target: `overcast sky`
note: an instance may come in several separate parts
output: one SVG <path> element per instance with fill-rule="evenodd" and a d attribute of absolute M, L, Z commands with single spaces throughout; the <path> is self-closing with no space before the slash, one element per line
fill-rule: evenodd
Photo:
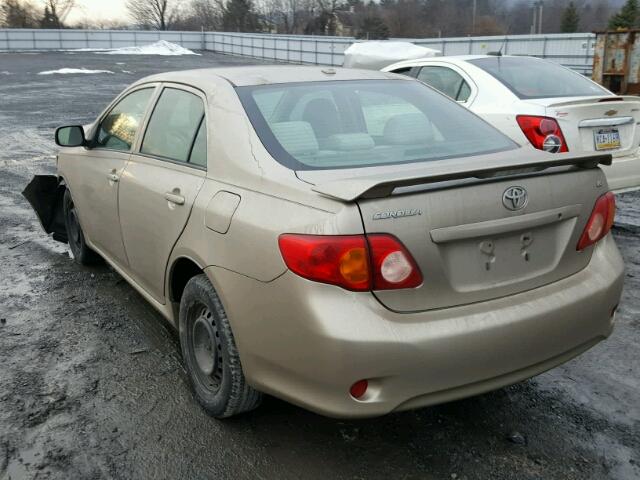
<path fill-rule="evenodd" d="M 72 23 L 84 19 L 106 19 L 128 20 L 125 5 L 125 0 L 76 0 L 77 5 L 72 11 L 66 21 Z"/>

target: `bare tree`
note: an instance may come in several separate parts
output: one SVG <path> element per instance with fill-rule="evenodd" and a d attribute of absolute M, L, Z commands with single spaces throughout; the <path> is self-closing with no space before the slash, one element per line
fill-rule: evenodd
<path fill-rule="evenodd" d="M 290 34 L 297 33 L 303 33 L 306 24 L 314 17 L 314 13 L 317 8 L 316 0 L 257 0 L 256 6 L 261 15 L 272 25 L 269 25 L 272 30 L 274 26 L 278 33 L 286 33 Z"/>
<path fill-rule="evenodd" d="M 183 9 L 176 12 L 170 26 L 172 29 L 189 31 L 200 30 L 202 29 L 207 31 L 218 30 L 222 27 L 222 18 L 224 10 L 224 6 L 221 0 L 193 0 Z"/>
<path fill-rule="evenodd" d="M 160 30 L 167 30 L 176 16 L 177 11 L 173 0 L 128 0 L 126 6 L 130 15 L 140 26 Z"/>
<path fill-rule="evenodd" d="M 54 28 L 61 28 L 64 22 L 69 14 L 75 6 L 76 2 L 75 0 L 45 0 L 45 10 L 49 12 Z"/>
<path fill-rule="evenodd" d="M 33 2 L 28 0 L 24 1 L 16 0 L 5 0 L 0 2 L 0 26 L 11 28 L 33 28 L 38 26 L 39 20 L 39 14 L 38 9 Z"/>
<path fill-rule="evenodd" d="M 205 0 L 192 0 L 190 7 L 192 16 L 200 21 L 200 26 L 206 30 L 214 30 L 220 28 L 223 11 L 223 7 L 221 1 Z"/>

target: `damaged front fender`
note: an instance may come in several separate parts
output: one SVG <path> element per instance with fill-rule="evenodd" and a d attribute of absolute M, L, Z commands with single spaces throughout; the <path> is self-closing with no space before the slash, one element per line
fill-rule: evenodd
<path fill-rule="evenodd" d="M 56 175 L 35 175 L 31 182 L 27 185 L 22 194 L 29 202 L 36 213 L 45 232 L 52 235 L 55 240 L 66 243 L 68 241 L 65 227 L 63 202 L 65 187 Z"/>

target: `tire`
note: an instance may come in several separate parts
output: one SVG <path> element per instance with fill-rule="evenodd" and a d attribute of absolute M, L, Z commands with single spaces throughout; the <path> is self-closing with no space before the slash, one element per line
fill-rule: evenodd
<path fill-rule="evenodd" d="M 262 394 L 247 384 L 242 367 L 232 331 L 221 301 L 205 274 L 200 274 L 190 279 L 185 288 L 180 302 L 179 319 L 179 334 L 183 358 L 193 391 L 197 400 L 208 414 L 216 418 L 225 418 L 255 409 L 262 402 Z"/>
<path fill-rule="evenodd" d="M 101 259 L 98 254 L 89 248 L 85 242 L 85 238 L 80 225 L 75 207 L 69 190 L 67 188 L 64 194 L 63 201 L 64 219 L 68 242 L 74 259 L 78 263 L 82 265 L 90 265 L 98 263 Z"/>

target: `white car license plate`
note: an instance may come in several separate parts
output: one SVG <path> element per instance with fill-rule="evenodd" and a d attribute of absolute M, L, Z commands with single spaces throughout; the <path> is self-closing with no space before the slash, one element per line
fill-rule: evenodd
<path fill-rule="evenodd" d="M 621 147 L 620 135 L 617 128 L 607 128 L 605 129 L 599 129 L 594 131 L 594 135 L 595 145 L 596 150 L 603 150 L 616 149 Z"/>

